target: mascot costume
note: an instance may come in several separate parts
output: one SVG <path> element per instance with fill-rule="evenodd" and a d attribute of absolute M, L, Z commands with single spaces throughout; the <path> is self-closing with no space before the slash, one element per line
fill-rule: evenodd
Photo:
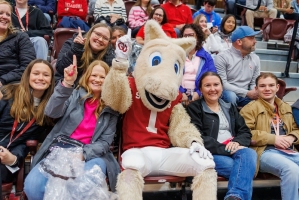
<path fill-rule="evenodd" d="M 122 135 L 123 140 L 122 145 L 123 151 L 121 164 L 123 169 L 122 173 L 118 176 L 118 180 L 116 189 L 120 200 L 142 200 L 142 192 L 144 185 L 143 177 L 150 176 L 168 175 L 184 177 L 190 176 L 194 176 L 192 186 L 194 200 L 216 200 L 217 190 L 217 175 L 214 169 L 215 165 L 212 155 L 205 149 L 199 132 L 194 125 L 190 123 L 190 118 L 181 104 L 182 95 L 178 92 L 182 77 L 186 53 L 193 48 L 196 42 L 194 38 L 188 38 L 174 39 L 168 38 L 156 21 L 150 20 L 145 24 L 145 44 L 137 60 L 133 76 L 128 78 L 126 74 L 129 65 L 127 59 L 130 51 L 129 48 L 131 42 L 129 36 L 124 36 L 117 41 L 116 57 L 113 61 L 111 69 L 107 76 L 103 86 L 102 97 L 106 105 L 121 113 L 125 113 L 123 120 Z"/>

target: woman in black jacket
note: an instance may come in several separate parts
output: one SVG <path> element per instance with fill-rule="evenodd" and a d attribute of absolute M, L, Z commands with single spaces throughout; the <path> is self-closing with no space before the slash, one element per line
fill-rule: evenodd
<path fill-rule="evenodd" d="M 15 168 L 20 160 L 25 158 L 28 152 L 26 148 L 26 141 L 30 139 L 36 139 L 45 129 L 45 125 L 52 125 L 52 120 L 44 115 L 45 107 L 54 89 L 54 72 L 51 65 L 46 61 L 39 59 L 31 62 L 23 73 L 20 84 L 7 85 L 2 88 L 3 97 L 0 101 L 0 171 L 1 169 L 0 178 L 4 183 L 13 181 L 13 169 L 11 172 L 11 168 Z"/>
<path fill-rule="evenodd" d="M 12 82 L 16 82 L 20 81 L 22 75 L 25 69 L 30 62 L 36 58 L 35 50 L 27 34 L 23 32 L 19 32 L 15 31 L 12 25 L 12 18 L 11 20 L 12 12 L 12 8 L 10 4 L 6 1 L 0 0 L 0 17 L 1 21 L 4 21 L 8 23 L 0 23 L 0 50 L 1 48 L 0 55 L 0 86 L 5 85 Z"/>
<path fill-rule="evenodd" d="M 220 99 L 223 89 L 222 81 L 219 75 L 213 72 L 205 72 L 202 76 L 199 82 L 199 87 L 202 94 L 202 98 L 193 102 L 187 107 L 187 111 L 191 118 L 191 122 L 196 126 L 201 133 L 204 141 L 205 148 L 209 150 L 213 155 L 216 166 L 215 168 L 219 176 L 229 179 L 228 187 L 228 191 L 225 197 L 226 200 L 250 200 L 252 195 L 252 181 L 254 177 L 257 157 L 255 151 L 246 147 L 250 146 L 251 137 L 251 133 L 244 120 L 235 106 L 229 103 L 226 103 Z"/>
<path fill-rule="evenodd" d="M 56 66 L 57 71 L 55 75 L 57 81 L 58 80 L 63 79 L 64 75 L 64 69 L 73 63 L 73 55 L 76 55 L 78 68 L 78 74 L 77 79 L 75 83 L 77 83 L 90 64 L 95 60 L 101 60 L 105 62 L 110 66 L 114 57 L 108 58 L 107 52 L 110 47 L 111 32 L 111 28 L 106 25 L 107 24 L 98 23 L 91 28 L 86 34 L 82 34 L 79 27 L 79 33 L 74 35 L 74 37 L 67 40 L 63 45 L 58 55 Z"/>

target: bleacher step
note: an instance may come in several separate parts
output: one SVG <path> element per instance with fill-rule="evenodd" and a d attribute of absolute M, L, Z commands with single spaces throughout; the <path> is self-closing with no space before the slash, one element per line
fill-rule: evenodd
<path fill-rule="evenodd" d="M 267 60 L 266 60 L 260 60 L 261 67 L 261 71 L 278 72 L 284 72 L 285 70 L 286 65 L 286 61 Z M 290 64 L 290 68 L 289 72 L 296 73 L 298 72 L 298 62 L 292 61 Z"/>

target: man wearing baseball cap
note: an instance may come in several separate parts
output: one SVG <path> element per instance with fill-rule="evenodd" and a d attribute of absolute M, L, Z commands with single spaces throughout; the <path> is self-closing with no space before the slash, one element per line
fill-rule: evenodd
<path fill-rule="evenodd" d="M 256 41 L 255 36 L 261 32 L 259 31 L 255 31 L 251 28 L 247 26 L 240 26 L 232 33 L 231 37 L 232 43 L 232 47 L 218 54 L 215 58 L 215 65 L 218 73 L 222 79 L 224 88 L 222 95 L 222 99 L 227 102 L 229 102 L 237 106 L 242 107 L 251 101 L 257 99 L 258 95 L 254 88 L 255 86 L 255 80 L 260 73 L 260 60 L 258 56 L 254 53 Z"/>

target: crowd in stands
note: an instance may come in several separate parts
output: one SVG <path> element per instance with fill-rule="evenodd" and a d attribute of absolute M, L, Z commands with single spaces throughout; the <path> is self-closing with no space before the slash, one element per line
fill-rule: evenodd
<path fill-rule="evenodd" d="M 191 9 L 179 0 L 170 0 L 160 6 L 152 7 L 150 0 L 137 0 L 127 16 L 124 2 L 120 0 L 103 0 L 89 1 L 89 14 L 94 16 L 94 25 L 86 32 L 80 30 L 64 43 L 59 53 L 54 72 L 53 68 L 47 60 L 49 47 L 44 35 L 53 36 L 52 20 L 51 15 L 56 13 L 56 0 L 16 0 L 12 5 L 6 1 L 0 0 L 0 140 L 1 178 L 3 183 L 11 182 L 19 162 L 27 156 L 26 140 L 37 139 L 39 134 L 49 127 L 53 127 L 34 158 L 31 171 L 25 181 L 25 192 L 29 199 L 43 199 L 47 178 L 40 173 L 39 166 L 54 138 L 62 133 L 83 144 L 83 153 L 80 158 L 85 161 L 85 170 L 98 164 L 109 180 L 110 188 L 114 193 L 120 167 L 109 148 L 114 139 L 119 113 L 113 110 L 101 99 L 102 85 L 116 56 L 115 50 L 119 48 L 117 44 L 118 39 L 126 35 L 130 27 L 132 36 L 140 46 L 145 44 L 145 25 L 149 19 L 156 21 L 167 36 L 171 38 L 195 38 L 196 45 L 186 56 L 184 71 L 179 91 L 182 95 L 181 101 L 195 126 L 200 133 L 205 147 L 213 156 L 217 174 L 229 180 L 225 200 L 250 200 L 252 195 L 253 180 L 259 171 L 269 173 L 280 178 L 281 196 L 283 200 L 298 199 L 299 179 L 299 153 L 294 151 L 295 145 L 299 144 L 299 100 L 291 106 L 275 96 L 279 89 L 278 78 L 270 73 L 260 73 L 260 58 L 254 53 L 257 36 L 261 31 L 254 31 L 254 18 L 276 18 L 295 19 L 299 9 L 299 0 L 264 0 L 257 11 L 247 10 L 245 15 L 248 26 L 238 26 L 231 0 L 226 0 L 228 14 L 222 18 L 214 10 L 217 0 L 204 0 L 202 7 L 192 15 Z M 251 8 L 256 8 L 258 0 L 248 0 L 239 3 Z M 57 141 L 57 146 L 64 146 Z"/>

